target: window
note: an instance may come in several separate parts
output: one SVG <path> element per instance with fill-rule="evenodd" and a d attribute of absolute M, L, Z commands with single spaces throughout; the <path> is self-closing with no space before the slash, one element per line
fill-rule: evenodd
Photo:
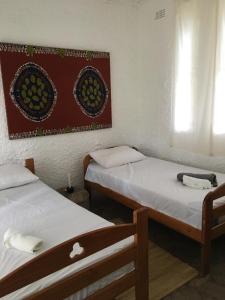
<path fill-rule="evenodd" d="M 177 132 L 189 131 L 191 129 L 192 113 L 192 87 L 191 83 L 192 47 L 192 38 L 191 31 L 189 28 L 183 35 L 179 42 L 178 49 L 178 64 L 176 85 L 175 92 L 175 114 L 174 125 Z"/>
<path fill-rule="evenodd" d="M 173 107 L 173 146 L 179 147 L 196 152 L 207 154 L 221 154 L 225 156 L 225 0 L 214 1 L 208 0 L 176 0 L 177 5 L 176 26 L 176 36 L 175 67 Z"/>

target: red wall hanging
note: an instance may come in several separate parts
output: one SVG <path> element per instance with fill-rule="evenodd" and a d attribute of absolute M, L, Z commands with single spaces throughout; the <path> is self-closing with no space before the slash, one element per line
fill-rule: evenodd
<path fill-rule="evenodd" d="M 92 130 L 112 127 L 111 106 L 110 67 L 110 56 L 108 52 L 85 51 L 68 49 L 34 46 L 0 43 L 0 58 L 7 117 L 9 136 L 10 139 L 26 138 L 36 136 Z"/>

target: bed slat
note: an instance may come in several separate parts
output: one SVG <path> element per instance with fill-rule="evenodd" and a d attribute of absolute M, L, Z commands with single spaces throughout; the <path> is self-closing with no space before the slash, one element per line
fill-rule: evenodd
<path fill-rule="evenodd" d="M 120 279 L 114 281 L 110 284 L 104 288 L 98 291 L 94 294 L 86 298 L 85 300 L 91 300 L 108 299 L 112 299 L 119 294 L 133 286 L 135 283 L 135 273 L 134 271 L 124 276 Z M 143 300 L 145 299 L 147 300 L 147 298 L 143 298 Z"/>
<path fill-rule="evenodd" d="M 222 223 L 218 225 L 213 227 L 211 231 L 212 232 L 211 234 L 211 238 L 214 239 L 215 239 L 223 234 L 224 234 L 225 230 L 225 223 Z"/>
<path fill-rule="evenodd" d="M 225 215 L 225 205 L 221 205 L 213 209 L 213 216 L 214 218 L 218 218 Z"/>
<path fill-rule="evenodd" d="M 135 246 L 130 246 L 104 259 L 82 270 L 78 273 L 76 273 L 66 278 L 59 282 L 57 282 L 51 286 L 29 297 L 29 300 L 55 300 L 60 295 L 59 299 L 63 299 L 73 294 L 94 282 L 98 280 L 129 263 L 135 259 Z"/>

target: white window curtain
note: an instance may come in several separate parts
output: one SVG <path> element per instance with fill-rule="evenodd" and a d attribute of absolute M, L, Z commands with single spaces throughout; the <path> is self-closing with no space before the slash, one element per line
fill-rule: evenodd
<path fill-rule="evenodd" d="M 177 12 L 176 17 L 176 42 L 173 105 L 173 123 L 172 146 L 185 149 L 189 151 L 201 153 L 208 155 L 220 155 L 225 156 L 225 0 L 175 0 Z"/>

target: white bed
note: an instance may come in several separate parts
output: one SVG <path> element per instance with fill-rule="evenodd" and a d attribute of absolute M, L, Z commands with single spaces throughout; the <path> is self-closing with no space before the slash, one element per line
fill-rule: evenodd
<path fill-rule="evenodd" d="M 71 202 L 49 187 L 39 180 L 23 186 L 8 189 L 0 191 L 0 240 L 3 241 L 3 236 L 8 227 L 13 228 L 25 233 L 33 235 L 42 238 L 44 241 L 42 252 L 50 248 L 71 238 L 92 230 L 113 225 L 111 223 Z M 119 250 L 131 242 L 133 238 L 130 238 L 105 249 L 70 266 L 13 293 L 0 299 L 7 300 L 18 300 L 50 285 L 54 282 L 75 272 Z M 6 249 L 0 241 L 0 278 L 3 277 L 35 256 L 12 249 Z M 130 264 L 107 276 L 67 299 L 75 300 L 79 300 L 83 299 L 98 289 L 104 286 L 133 269 L 133 265 Z"/>
<path fill-rule="evenodd" d="M 93 161 L 89 165 L 85 176 L 85 180 L 101 185 L 127 197 L 134 200 L 140 204 L 154 209 L 167 215 L 179 220 L 196 228 L 201 229 L 202 225 L 202 205 L 204 198 L 209 191 L 209 189 L 205 190 L 199 190 L 184 186 L 181 182 L 178 182 L 176 178 L 177 174 L 181 172 L 202 173 L 212 173 L 212 171 L 204 170 L 150 157 L 149 157 L 141 161 L 107 169 L 100 166 L 100 165 Z M 225 174 L 215 173 L 217 175 L 218 185 L 219 185 L 225 182 Z M 219 200 L 215 201 L 215 205 L 217 206 L 225 202 L 224 197 Z"/>

